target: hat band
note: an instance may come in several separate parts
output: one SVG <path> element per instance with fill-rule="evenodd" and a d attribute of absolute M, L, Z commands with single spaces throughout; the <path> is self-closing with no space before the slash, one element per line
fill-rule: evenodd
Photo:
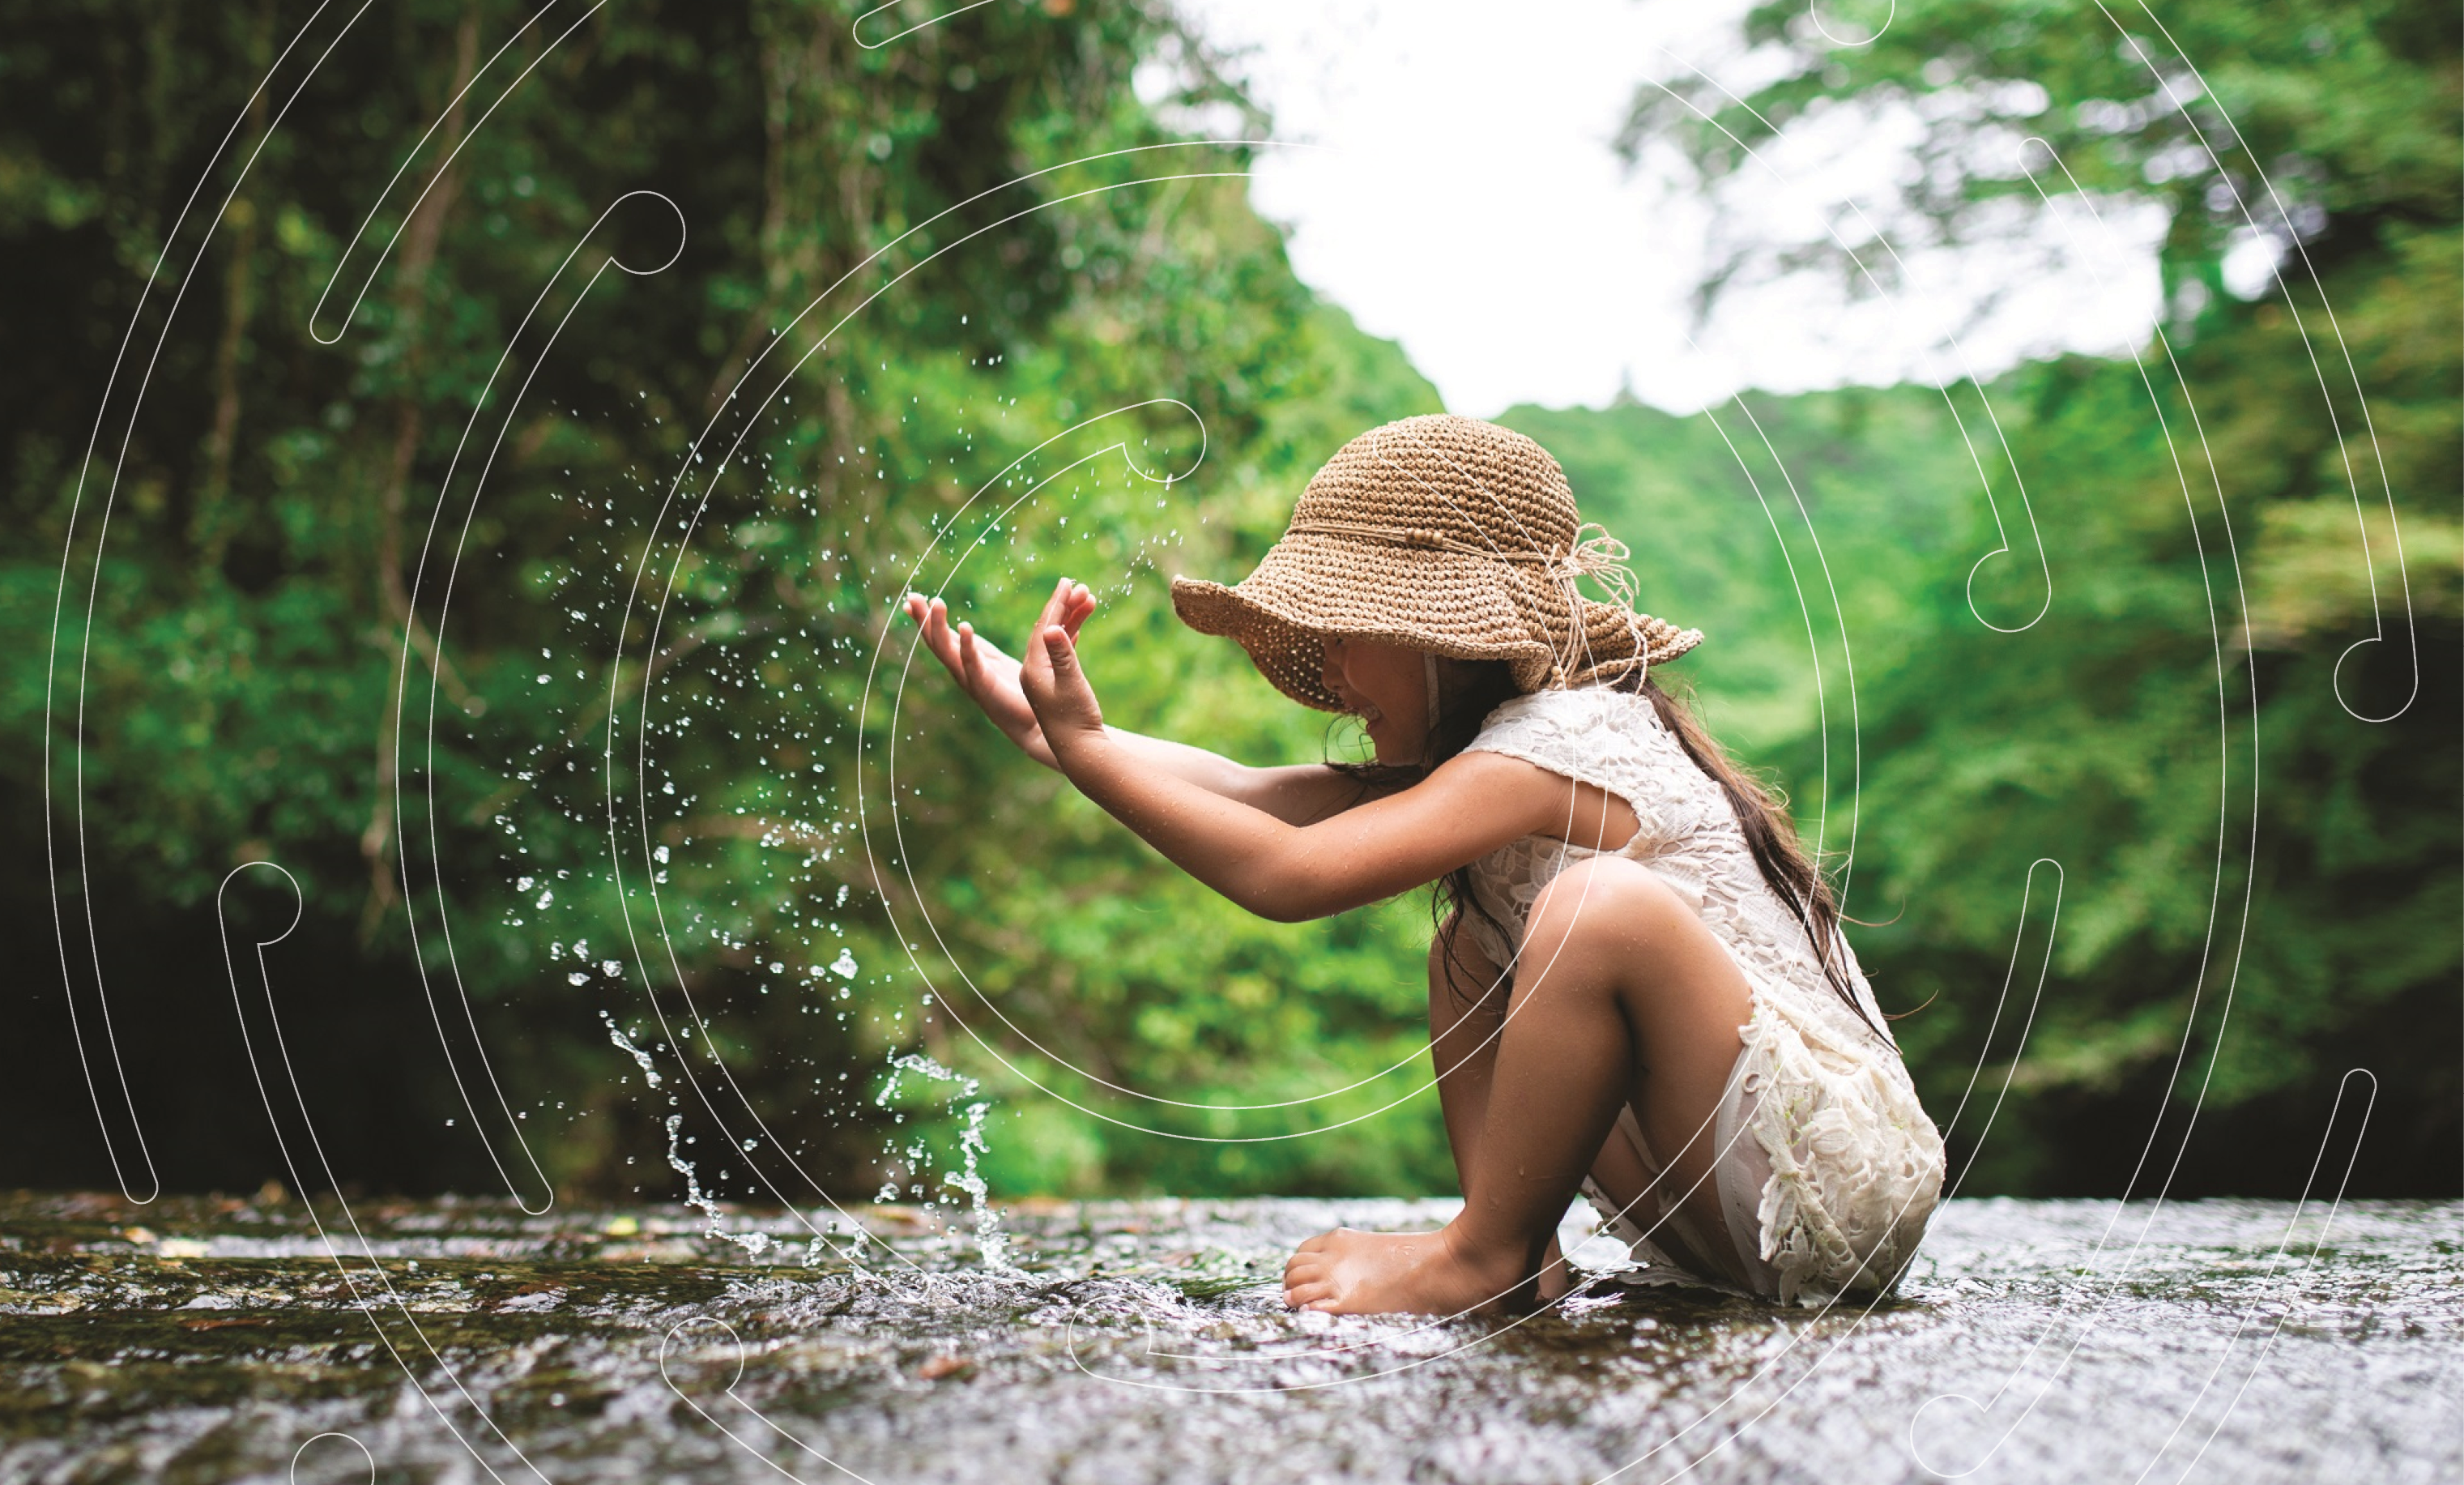
<path fill-rule="evenodd" d="M 1586 522 L 1576 530 L 1576 542 L 1566 551 L 1546 553 L 1470 543 L 1433 530 L 1319 520 L 1288 523 L 1286 534 L 1356 536 L 1402 546 L 1443 549 L 1496 560 L 1538 565 L 1557 578 L 1570 601 L 1578 597 L 1570 581 L 1580 574 L 1596 577 L 1612 591 L 1615 606 L 1633 610 L 1638 587 L 1631 570 L 1623 565 L 1630 556 L 1629 548 L 1597 523 Z"/>
<path fill-rule="evenodd" d="M 1451 550 L 1484 558 L 1550 565 L 1561 560 L 1553 555 L 1467 543 L 1430 529 L 1394 527 L 1332 521 L 1308 521 L 1288 523 L 1287 534 L 1362 536 L 1393 545 Z"/>
<path fill-rule="evenodd" d="M 1592 575 L 1612 592 L 1611 606 L 1621 612 L 1635 644 L 1632 664 L 1647 667 L 1649 647 L 1636 607 L 1637 584 L 1632 570 L 1623 565 L 1630 555 L 1626 545 L 1595 521 L 1577 527 L 1574 543 L 1564 552 L 1543 553 L 1465 543 L 1438 531 L 1314 519 L 1287 525 L 1287 534 L 1364 537 L 1393 545 L 1448 550 L 1499 561 L 1538 565 L 1554 587 L 1568 618 L 1569 634 L 1558 663 L 1567 675 L 1589 669 L 1589 641 L 1580 617 L 1584 601 L 1574 581 L 1581 576 Z"/>

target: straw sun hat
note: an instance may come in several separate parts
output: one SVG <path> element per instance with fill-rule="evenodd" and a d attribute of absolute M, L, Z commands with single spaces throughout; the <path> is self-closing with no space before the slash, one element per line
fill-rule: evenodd
<path fill-rule="evenodd" d="M 1626 548 L 1599 527 L 1581 524 L 1571 488 L 1558 463 L 1532 439 L 1464 415 L 1427 415 L 1393 422 L 1361 434 L 1338 451 L 1310 479 L 1284 534 L 1250 575 L 1233 586 L 1176 577 L 1172 594 L 1178 617 L 1200 632 L 1235 638 L 1277 689 L 1310 707 L 1338 712 L 1345 706 L 1321 679 L 1323 641 L 1329 637 L 1370 640 L 1463 659 L 1506 660 L 1520 692 L 1608 682 L 1684 654 L 1704 636 L 1635 610 Z M 1599 603 L 1577 592 L 1575 579 L 1595 575 L 1618 600 Z"/>

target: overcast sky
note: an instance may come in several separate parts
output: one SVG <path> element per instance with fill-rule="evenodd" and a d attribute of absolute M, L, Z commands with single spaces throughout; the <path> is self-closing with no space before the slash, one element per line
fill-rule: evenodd
<path fill-rule="evenodd" d="M 1906 289 L 1891 299 L 1852 305 L 1834 281 L 1811 279 L 1747 293 L 1694 336 L 1686 300 L 1704 261 L 1712 206 L 1648 170 L 1631 175 L 1610 147 L 1640 81 L 1692 65 L 1742 91 L 1751 84 L 1735 51 L 1733 0 L 1557 0 L 1513 7 L 1434 0 L 1183 0 L 1183 10 L 1217 45 L 1241 52 L 1235 70 L 1275 115 L 1278 138 L 1308 146 L 1265 151 L 1255 171 L 1252 197 L 1262 212 L 1289 226 L 1296 271 L 1373 333 L 1398 340 L 1454 410 L 1488 416 L 1514 403 L 1603 405 L 1625 384 L 1643 401 L 1687 412 L 1747 386 L 1782 389 L 1998 372 L 2025 356 L 2069 347 L 2110 352 L 2144 343 L 2159 296 L 2148 214 L 2069 212 L 2033 243 L 2002 252 L 1912 256 Z M 1910 119 L 1859 120 L 1839 112 L 1828 135 L 1780 149 L 1719 208 L 1727 235 L 1811 236 L 1844 202 L 1878 211 L 1907 160 Z M 2073 253 L 2069 269 L 2050 272 L 2035 253 L 2058 245 Z"/>

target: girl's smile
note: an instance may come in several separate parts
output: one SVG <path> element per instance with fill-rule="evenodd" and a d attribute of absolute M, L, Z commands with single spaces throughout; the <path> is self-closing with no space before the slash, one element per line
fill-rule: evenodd
<path fill-rule="evenodd" d="M 1428 739 L 1428 671 L 1421 653 L 1405 647 L 1364 640 L 1329 637 L 1324 642 L 1322 681 L 1362 721 L 1380 765 L 1408 765 L 1421 762 Z"/>

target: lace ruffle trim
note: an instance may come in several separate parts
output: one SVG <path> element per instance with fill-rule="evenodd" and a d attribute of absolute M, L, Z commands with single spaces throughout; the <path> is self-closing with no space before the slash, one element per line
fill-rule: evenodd
<path fill-rule="evenodd" d="M 1761 1195 L 1758 1215 L 1764 1258 L 1779 1276 L 1781 1301 L 1815 1305 L 1842 1295 L 1886 1293 L 1911 1259 L 1940 1195 L 1945 1156 L 1936 1129 L 1922 1108 L 1903 1068 L 1817 1052 L 1787 1019 L 1760 1005 L 1742 1031 L 1748 1086 L 1759 1096 L 1751 1131 L 1771 1160 L 1771 1175 Z"/>

